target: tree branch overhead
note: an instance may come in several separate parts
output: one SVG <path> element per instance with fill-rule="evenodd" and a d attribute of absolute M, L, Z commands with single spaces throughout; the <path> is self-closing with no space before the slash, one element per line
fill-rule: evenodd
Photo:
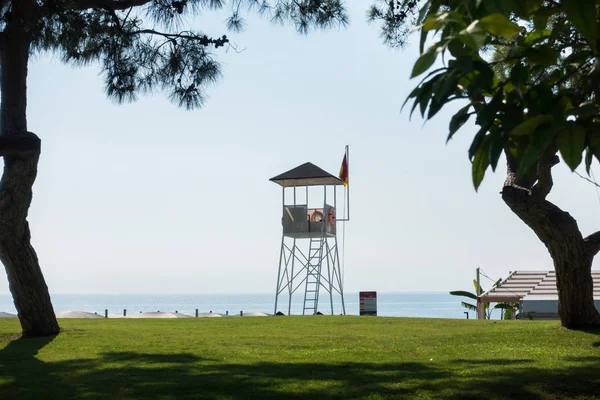
<path fill-rule="evenodd" d="M 100 9 L 110 10 L 114 11 L 130 9 L 130 8 L 135 7 L 142 6 L 146 4 L 151 2 L 153 0 L 73 0 L 73 10 Z"/>

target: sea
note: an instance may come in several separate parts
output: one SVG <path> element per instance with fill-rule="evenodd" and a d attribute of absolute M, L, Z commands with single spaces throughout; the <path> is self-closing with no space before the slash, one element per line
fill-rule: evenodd
<path fill-rule="evenodd" d="M 211 312 L 226 315 L 238 315 L 242 313 L 256 312 L 274 314 L 274 294 L 53 294 L 52 300 L 55 311 L 81 311 L 104 314 L 107 309 L 109 314 L 117 314 L 122 315 L 125 309 L 128 316 L 132 313 L 161 311 L 195 315 L 196 309 L 201 313 Z M 462 298 L 445 293 L 387 293 L 377 293 L 377 316 L 395 317 L 450 318 L 456 319 L 475 318 L 474 312 L 469 312 L 461 306 Z M 345 294 L 345 310 L 347 315 L 359 315 L 359 292 Z M 16 313 L 11 294 L 0 294 L 0 312 Z M 294 315 L 302 315 L 303 301 L 303 294 L 293 296 L 290 312 Z M 321 293 L 318 310 L 324 314 L 332 314 L 328 295 Z M 288 297 L 279 296 L 277 310 L 288 314 Z M 341 302 L 338 297 L 334 299 L 334 314 L 342 314 Z"/>

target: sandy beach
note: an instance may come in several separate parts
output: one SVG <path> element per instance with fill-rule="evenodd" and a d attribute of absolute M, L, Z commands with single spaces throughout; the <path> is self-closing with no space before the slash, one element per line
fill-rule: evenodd
<path fill-rule="evenodd" d="M 142 312 L 129 314 L 125 316 L 118 314 L 108 314 L 108 318 L 132 319 L 155 318 L 171 319 L 180 318 L 194 318 L 196 316 L 173 312 L 160 312 Z M 105 319 L 105 315 L 101 314 L 78 311 L 60 311 L 55 313 L 58 319 Z M 199 313 L 197 318 L 210 318 L 233 317 L 264 317 L 269 316 L 268 314 L 256 312 L 249 312 L 242 315 L 237 314 L 233 315 L 226 315 L 215 313 Z M 0 318 L 17 318 L 17 315 L 4 312 L 0 312 Z"/>

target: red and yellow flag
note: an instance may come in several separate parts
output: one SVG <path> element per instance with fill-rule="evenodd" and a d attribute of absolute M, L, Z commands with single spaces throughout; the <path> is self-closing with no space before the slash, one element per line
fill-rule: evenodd
<path fill-rule="evenodd" d="M 347 162 L 347 154 L 345 154 L 342 163 L 339 173 L 339 177 L 341 180 L 344 186 L 348 186 L 349 180 L 349 170 Z"/>

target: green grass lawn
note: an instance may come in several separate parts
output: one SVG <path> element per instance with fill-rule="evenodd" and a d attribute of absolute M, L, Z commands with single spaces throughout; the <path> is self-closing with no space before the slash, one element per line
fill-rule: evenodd
<path fill-rule="evenodd" d="M 16 340 L 19 329 L 18 320 L 0 319 L 0 399 L 94 399 L 98 398 L 123 399 L 152 398 L 174 399 L 211 398 L 281 398 L 304 399 L 333 398 L 531 399 L 600 398 L 600 332 L 575 332 L 558 329 L 558 322 L 453 320 L 323 316 L 293 317 L 153 320 L 60 320 L 64 332 L 54 338 Z"/>

